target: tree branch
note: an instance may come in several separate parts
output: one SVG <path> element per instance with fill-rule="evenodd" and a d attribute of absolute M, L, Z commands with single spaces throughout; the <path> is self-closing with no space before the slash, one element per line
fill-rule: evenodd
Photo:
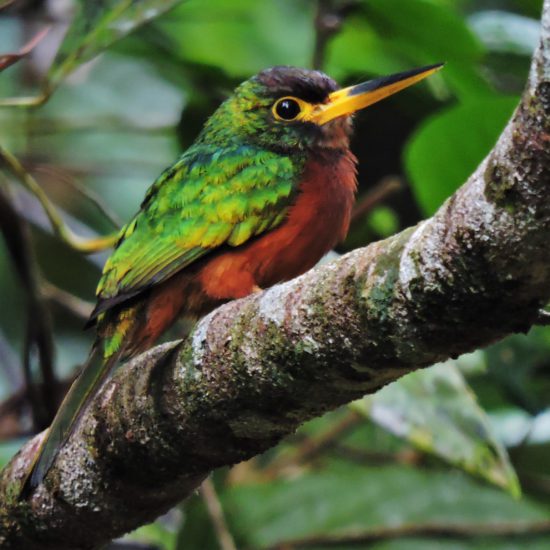
<path fill-rule="evenodd" d="M 242 461 L 271 447 L 306 420 L 377 389 L 404 374 L 488 344 L 513 332 L 528 330 L 550 295 L 550 0 L 545 0 L 542 43 L 535 54 L 529 82 L 520 106 L 492 152 L 460 190 L 432 218 L 389 239 L 355 251 L 298 278 L 257 295 L 225 305 L 204 318 L 186 341 L 158 346 L 123 367 L 100 392 L 44 482 L 27 503 L 16 500 L 21 482 L 42 436 L 32 439 L 4 470 L 0 479 L 0 542 L 1 548 L 93 548 L 156 517 L 190 494 L 214 468 Z"/>

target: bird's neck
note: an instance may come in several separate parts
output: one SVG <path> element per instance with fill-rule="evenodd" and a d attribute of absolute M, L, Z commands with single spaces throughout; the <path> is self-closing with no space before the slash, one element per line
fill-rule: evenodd
<path fill-rule="evenodd" d="M 251 245 L 249 253 L 257 283 L 263 287 L 294 277 L 313 267 L 321 258 L 346 236 L 349 227 L 356 186 L 356 159 L 349 149 L 342 151 L 328 149 L 309 157 L 302 171 L 295 203 L 290 209 L 285 223 Z"/>
<path fill-rule="evenodd" d="M 304 167 L 299 188 L 300 195 L 296 204 L 299 210 L 303 209 L 301 213 L 291 212 L 290 216 L 305 219 L 308 213 L 319 234 L 326 234 L 328 250 L 345 238 L 348 231 L 357 184 L 356 177 L 356 164 L 357 160 L 349 148 L 338 149 L 332 147 L 320 148 L 310 155 Z M 332 235 L 332 240 L 327 236 Z"/>

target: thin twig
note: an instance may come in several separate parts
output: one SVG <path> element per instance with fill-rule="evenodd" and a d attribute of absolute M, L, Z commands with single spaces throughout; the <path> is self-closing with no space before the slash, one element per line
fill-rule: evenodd
<path fill-rule="evenodd" d="M 28 413 L 28 406 L 29 400 L 27 388 L 23 387 L 1 402 L 0 403 L 0 441 L 23 437 L 27 437 L 36 433 L 36 429 L 31 428 L 25 417 Z M 66 379 L 60 380 L 57 385 L 58 403 L 66 393 L 74 381 L 75 375 Z M 40 393 L 42 384 L 37 383 L 37 393 Z"/>
<path fill-rule="evenodd" d="M 28 410 L 28 400 L 26 391 L 23 387 L 21 390 L 12 395 L 7 399 L 0 403 L 0 442 L 12 440 L 33 435 L 34 431 L 30 430 L 30 423 L 24 421 L 24 411 Z"/>
<path fill-rule="evenodd" d="M 21 59 L 29 54 L 44 37 L 48 34 L 52 27 L 46 27 L 39 32 L 18 51 L 13 53 L 4 54 L 0 55 L 0 72 L 12 65 Z M 0 5 L 0 10 L 2 7 Z"/>
<path fill-rule="evenodd" d="M 221 550 L 237 550 L 235 543 L 227 525 L 222 507 L 212 480 L 209 476 L 202 484 L 200 490 L 201 497 L 205 503 L 207 509 L 215 531 Z"/>
<path fill-rule="evenodd" d="M 5 373 L 7 381 L 13 390 L 16 390 L 22 387 L 24 383 L 22 376 L 22 367 L 17 358 L 16 354 L 1 329 L 0 330 L 0 367 Z"/>
<path fill-rule="evenodd" d="M 413 537 L 441 537 L 459 539 L 468 539 L 480 537 L 503 538 L 527 537 L 550 533 L 550 520 L 541 520 L 543 521 L 477 524 L 441 523 L 407 524 L 396 527 L 387 527 L 373 528 L 368 530 L 287 540 L 268 547 L 264 547 L 260 550 L 296 550 L 308 548 L 326 548 L 348 546 L 362 546 L 376 542 Z"/>
<path fill-rule="evenodd" d="M 20 97 L 13 97 L 0 99 L 0 107 L 36 107 L 45 103 L 51 95 L 52 90 L 46 83 L 40 92 L 38 96 Z M 0 70 L 1 70 L 11 65 L 29 53 L 46 35 L 52 27 L 48 27 L 40 32 L 18 52 L 14 54 L 7 54 L 0 57 Z M 8 0 L 0 4 L 0 10 L 12 4 L 14 0 Z"/>
<path fill-rule="evenodd" d="M 14 206 L 17 210 L 20 217 L 47 234 L 53 235 L 54 233 L 48 218 L 40 202 L 33 194 L 22 187 L 12 189 L 14 200 Z M 65 224 L 69 226 L 72 230 L 86 238 L 96 238 L 99 234 L 93 229 L 59 207 L 58 211 Z M 108 256 L 107 250 L 87 255 L 83 258 L 98 268 L 102 268 Z"/>
<path fill-rule="evenodd" d="M 6 441 L 34 435 L 36 431 L 27 420 L 29 409 L 29 405 L 28 392 L 24 386 L 0 403 L 0 441 Z"/>
<path fill-rule="evenodd" d="M 27 389 L 31 398 L 35 428 L 40 429 L 46 426 L 52 419 L 57 407 L 55 394 L 56 382 L 53 365 L 53 331 L 49 311 L 42 295 L 40 285 L 41 277 L 31 243 L 29 227 L 18 215 L 12 204 L 6 188 L 0 186 L 0 230 L 4 236 L 6 244 L 21 282 L 26 290 L 28 315 L 24 349 L 23 370 Z M 43 385 L 40 399 L 34 388 L 31 363 L 37 353 Z"/>
<path fill-rule="evenodd" d="M 15 156 L 10 153 L 4 148 L 0 146 L 0 165 L 4 164 L 11 174 L 17 178 L 29 191 L 35 195 L 41 204 L 49 220 L 55 234 L 70 247 L 78 251 L 85 253 L 90 253 L 99 251 L 114 246 L 119 234 L 115 233 L 109 235 L 92 239 L 84 239 L 74 234 L 70 228 L 66 225 L 58 212 L 45 193 L 35 180 L 24 168 Z"/>
<path fill-rule="evenodd" d="M 351 223 L 355 223 L 361 219 L 375 207 L 384 201 L 390 196 L 403 189 L 404 185 L 402 179 L 397 176 L 389 176 L 384 178 L 374 187 L 368 191 L 361 197 L 359 199 L 352 213 Z"/>
<path fill-rule="evenodd" d="M 315 43 L 312 62 L 312 67 L 318 70 L 322 70 L 325 63 L 326 49 L 329 42 L 333 35 L 340 29 L 342 21 L 341 14 L 335 8 L 332 0 L 317 0 L 316 14 L 314 19 L 315 37 Z"/>
<path fill-rule="evenodd" d="M 361 464 L 378 465 L 398 464 L 419 466 L 425 456 L 415 449 L 407 448 L 394 453 L 374 451 L 367 450 L 337 443 L 331 451 L 334 455 L 355 463 Z"/>
<path fill-rule="evenodd" d="M 35 170 L 54 178 L 71 187 L 76 192 L 92 204 L 97 210 L 101 214 L 105 217 L 114 228 L 118 230 L 123 224 L 114 211 L 109 208 L 98 194 L 84 185 L 78 180 L 67 173 L 63 170 L 53 166 L 45 164 L 39 164 L 35 166 Z"/>
<path fill-rule="evenodd" d="M 318 70 L 322 70 L 324 66 L 325 62 L 327 48 L 330 41 L 340 30 L 343 24 L 345 17 L 360 5 L 360 0 L 317 0 L 315 17 L 314 20 L 315 42 L 312 60 L 312 67 Z"/>
<path fill-rule="evenodd" d="M 94 307 L 93 304 L 74 295 L 60 288 L 43 279 L 41 288 L 44 298 L 59 305 L 79 319 L 88 320 Z"/>
<path fill-rule="evenodd" d="M 328 430 L 315 437 L 307 437 L 302 444 L 297 447 L 291 456 L 284 456 L 272 462 L 263 472 L 267 477 L 275 477 L 281 474 L 281 472 L 290 467 L 306 463 L 333 445 L 343 436 L 347 434 L 361 423 L 364 423 L 364 418 L 354 411 L 350 411 L 340 422 L 330 426 Z"/>
<path fill-rule="evenodd" d="M 0 107 L 37 107 L 43 105 L 48 100 L 52 92 L 48 89 L 46 89 L 37 96 L 14 97 L 10 98 L 6 98 L 0 99 Z"/>

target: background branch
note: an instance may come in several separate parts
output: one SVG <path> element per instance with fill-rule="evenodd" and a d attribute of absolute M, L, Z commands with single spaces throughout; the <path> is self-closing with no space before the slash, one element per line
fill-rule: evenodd
<path fill-rule="evenodd" d="M 40 285 L 42 277 L 39 272 L 33 248 L 30 239 L 30 231 L 26 222 L 17 215 L 17 211 L 13 206 L 6 187 L 0 186 L 0 231 L 2 232 L 15 269 L 26 291 L 27 305 L 27 321 L 23 357 L 23 370 L 27 392 L 32 397 L 31 401 L 33 409 L 33 423 L 38 430 L 48 426 L 53 418 L 58 405 L 55 390 L 57 386 L 53 368 L 54 360 L 53 335 L 49 310 L 42 294 Z M 38 392 L 38 386 L 33 380 L 32 365 L 36 355 L 40 370 L 42 391 Z"/>
<path fill-rule="evenodd" d="M 319 70 L 324 70 L 327 47 L 330 41 L 341 29 L 346 16 L 353 12 L 357 8 L 360 3 L 355 0 L 317 0 L 314 24 L 315 30 L 315 41 L 312 60 L 312 68 Z"/>

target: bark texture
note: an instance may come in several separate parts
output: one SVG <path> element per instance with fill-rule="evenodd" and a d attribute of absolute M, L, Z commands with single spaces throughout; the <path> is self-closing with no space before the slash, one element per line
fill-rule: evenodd
<path fill-rule="evenodd" d="M 0 548 L 47 549 L 91 549 L 156 517 L 190 494 L 214 468 L 242 461 L 271 447 L 306 420 L 380 388 L 404 374 L 488 344 L 510 333 L 527 330 L 537 317 L 538 309 L 550 300 L 550 0 L 544 2 L 542 41 L 534 57 L 530 77 L 522 102 L 492 152 L 459 191 L 432 218 L 389 239 L 358 250 L 291 281 L 254 296 L 225 305 L 202 320 L 187 341 L 158 346 L 123 367 L 101 391 L 80 426 L 61 453 L 45 481 L 28 502 L 17 501 L 20 484 L 42 436 L 32 439 L 2 472 L 0 479 Z"/>

